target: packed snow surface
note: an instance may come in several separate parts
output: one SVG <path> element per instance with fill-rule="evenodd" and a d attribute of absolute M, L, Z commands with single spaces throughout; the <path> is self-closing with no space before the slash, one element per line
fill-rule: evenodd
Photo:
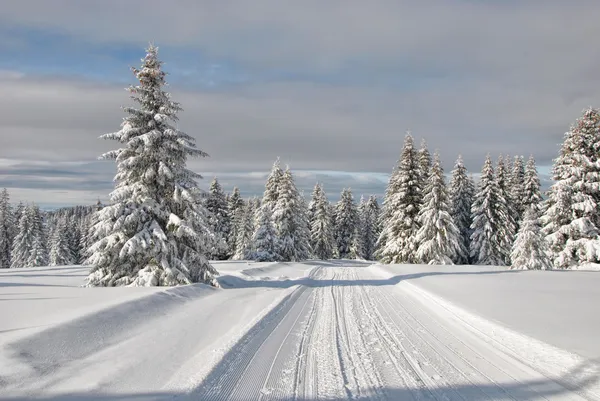
<path fill-rule="evenodd" d="M 600 400 L 597 335 L 600 324 L 594 306 L 599 302 L 600 272 L 509 272 L 500 268 L 477 267 L 385 266 L 353 261 L 290 263 L 227 262 L 213 263 L 221 273 L 219 290 L 201 284 L 171 288 L 80 288 L 88 269 L 78 266 L 0 270 L 0 400 L 202 400 L 208 401 L 299 400 Z"/>

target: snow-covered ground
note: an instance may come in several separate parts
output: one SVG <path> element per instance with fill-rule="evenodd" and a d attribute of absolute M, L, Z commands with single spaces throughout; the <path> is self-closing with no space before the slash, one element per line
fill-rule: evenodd
<path fill-rule="evenodd" d="M 600 324 L 594 307 L 599 301 L 600 272 L 514 272 L 482 267 L 374 266 L 362 262 L 251 263 L 217 262 L 222 290 L 200 285 L 171 288 L 79 288 L 87 270 L 79 266 L 0 270 L 0 399 L 95 400 L 297 400 L 301 401 L 366 399 L 383 400 L 600 400 L 597 335 Z"/>

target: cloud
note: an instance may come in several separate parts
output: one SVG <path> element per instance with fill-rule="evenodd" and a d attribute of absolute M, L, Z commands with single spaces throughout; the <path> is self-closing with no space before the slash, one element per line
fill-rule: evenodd
<path fill-rule="evenodd" d="M 63 182 L 67 190 L 75 190 L 76 181 L 68 181 L 63 161 L 89 163 L 90 170 L 81 167 L 81 174 L 100 188 L 111 184 L 115 164 L 95 162 L 96 157 L 116 144 L 98 140 L 100 134 L 118 130 L 123 114 L 118 107 L 129 102 L 123 86 L 132 79 L 127 67 L 138 62 L 148 40 L 155 40 L 161 49 L 174 98 L 184 106 L 179 127 L 197 138 L 199 148 L 209 153 L 210 158 L 189 162 L 193 169 L 212 179 L 207 170 L 250 193 L 262 193 L 259 182 L 278 156 L 295 171 L 309 194 L 316 180 L 322 179 L 337 192 L 341 184 L 376 191 L 379 180 L 391 171 L 399 155 L 406 130 L 411 129 L 418 142 L 425 137 L 432 152 L 439 149 L 447 172 L 460 152 L 471 172 L 480 171 L 486 153 L 534 155 L 540 167 L 550 165 L 566 130 L 586 106 L 600 104 L 600 77 L 596 72 L 600 57 L 590 43 L 600 35 L 600 26 L 596 21 L 600 8 L 599 1 L 532 1 L 476 2 L 465 0 L 429 0 L 420 2 L 397 0 L 346 0 L 286 2 L 267 0 L 176 1 L 164 8 L 156 0 L 128 1 L 107 0 L 99 4 L 84 4 L 76 0 L 37 1 L 27 0 L 5 4 L 0 17 L 0 48 L 7 56 L 0 64 L 0 107 L 2 111 L 0 158 L 60 164 L 33 171 L 27 166 L 12 171 L 10 184 L 18 185 L 18 177 L 26 177 L 38 189 Z M 35 180 L 35 176 L 58 177 L 63 181 Z M 343 178 L 332 172 L 354 172 Z"/>

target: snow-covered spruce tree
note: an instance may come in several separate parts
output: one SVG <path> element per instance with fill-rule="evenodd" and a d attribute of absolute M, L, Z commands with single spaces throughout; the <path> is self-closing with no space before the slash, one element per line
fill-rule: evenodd
<path fill-rule="evenodd" d="M 423 263 L 430 264 L 451 264 L 463 250 L 459 231 L 454 223 L 450 214 L 450 202 L 439 154 L 436 152 L 427 184 L 424 189 L 423 205 L 418 216 L 421 226 L 417 234 L 417 239 L 419 246 L 416 257 Z"/>
<path fill-rule="evenodd" d="M 279 247 L 277 233 L 273 224 L 272 211 L 270 205 L 264 206 L 263 204 L 257 211 L 255 219 L 255 230 L 252 237 L 252 253 L 250 259 L 260 262 L 268 262 L 280 260 L 280 256 L 277 254 Z"/>
<path fill-rule="evenodd" d="M 70 255 L 71 260 L 71 264 L 79 264 L 81 261 L 81 250 L 80 246 L 82 233 L 81 228 L 82 228 L 81 223 L 82 218 L 72 218 L 72 219 L 65 221 L 67 238 L 67 243 Z"/>
<path fill-rule="evenodd" d="M 561 180 L 552 185 L 549 192 L 550 197 L 546 200 L 545 211 L 540 220 L 543 226 L 542 231 L 545 236 L 549 249 L 550 257 L 554 267 L 559 268 L 568 268 L 568 265 L 561 265 L 561 261 L 560 254 L 564 251 L 566 244 L 569 239 L 571 230 L 570 224 L 573 219 L 572 198 L 572 194 L 573 190 L 566 181 Z"/>
<path fill-rule="evenodd" d="M 475 190 L 473 182 L 467 174 L 467 170 L 465 166 L 461 155 L 459 155 L 452 172 L 451 180 L 449 189 L 450 205 L 449 211 L 453 221 L 459 233 L 459 248 L 453 260 L 453 264 L 468 264 L 470 260 L 469 253 L 472 218 L 471 211 L 471 207 L 473 203 Z"/>
<path fill-rule="evenodd" d="M 531 155 L 528 160 L 525 170 L 523 182 L 523 189 L 521 197 L 521 205 L 526 210 L 533 206 L 538 213 L 542 211 L 542 203 L 541 186 L 534 157 Z"/>
<path fill-rule="evenodd" d="M 384 203 L 383 227 L 378 242 L 378 251 L 377 256 L 382 263 L 419 263 L 416 254 L 419 245 L 416 235 L 420 227 L 418 216 L 422 203 L 422 189 L 420 179 L 420 170 L 413 137 L 407 133 L 398 165 L 390 178 L 386 192 Z"/>
<path fill-rule="evenodd" d="M 94 211 L 87 216 L 84 222 L 84 227 L 82 237 L 80 241 L 81 257 L 80 263 L 83 265 L 89 265 L 89 258 L 91 255 L 90 250 L 92 245 L 97 241 L 96 234 L 94 228 L 98 222 L 99 216 L 99 212 L 104 206 L 98 198 Z"/>
<path fill-rule="evenodd" d="M 421 184 L 423 188 L 430 174 L 432 166 L 432 158 L 428 148 L 426 140 L 422 139 L 420 147 L 418 151 L 419 166 L 419 170 L 421 175 Z"/>
<path fill-rule="evenodd" d="M 15 268 L 24 267 L 29 267 L 44 266 L 48 265 L 48 254 L 46 246 L 46 237 L 44 232 L 43 221 L 40 209 L 37 205 L 32 204 L 25 207 L 21 215 L 18 226 L 18 233 L 13 242 L 11 253 L 11 267 Z"/>
<path fill-rule="evenodd" d="M 228 210 L 231 221 L 231 224 L 229 234 L 227 241 L 230 252 L 230 257 L 234 257 L 233 256 L 237 248 L 236 242 L 238 238 L 239 228 L 242 224 L 243 208 L 245 203 L 240 194 L 239 188 L 234 187 L 232 193 L 229 198 L 228 203 Z"/>
<path fill-rule="evenodd" d="M 545 231 L 549 237 L 555 256 L 553 263 L 555 267 L 570 268 L 583 265 L 600 263 L 600 152 L 600 113 L 598 109 L 588 108 L 566 134 L 559 157 L 555 161 L 553 177 L 556 182 L 550 189 L 547 212 L 544 217 Z M 570 202 L 570 212 L 557 209 L 556 204 Z M 566 220 L 559 223 L 558 219 Z M 558 241 L 564 241 L 563 245 Z"/>
<path fill-rule="evenodd" d="M 312 200 L 310 204 L 311 216 L 310 224 L 311 230 L 311 235 L 310 244 L 315 257 L 321 260 L 331 259 L 333 256 L 334 245 L 333 226 L 331 215 L 329 209 L 329 202 L 323 189 L 322 184 L 316 184 L 312 196 Z"/>
<path fill-rule="evenodd" d="M 509 182 L 510 193 L 515 213 L 515 217 L 514 219 L 517 227 L 518 227 L 523 217 L 526 207 L 523 202 L 524 198 L 525 173 L 524 160 L 523 156 L 515 156 L 513 162 Z"/>
<path fill-rule="evenodd" d="M 500 198 L 505 206 L 504 220 L 499 223 L 506 227 L 500 240 L 504 242 L 501 248 L 504 253 L 504 264 L 508 266 L 510 265 L 510 251 L 512 247 L 517 230 L 516 217 L 518 213 L 514 200 L 513 201 L 510 185 L 510 170 L 507 166 L 503 157 L 500 155 L 497 162 L 496 169 L 496 180 L 499 191 Z"/>
<path fill-rule="evenodd" d="M 15 208 L 13 214 L 13 221 L 14 223 L 12 227 L 12 233 L 11 237 L 14 242 L 14 240 L 19 232 L 19 223 L 22 216 L 26 208 L 26 205 L 21 201 L 20 201 Z M 11 252 L 12 254 L 12 249 Z"/>
<path fill-rule="evenodd" d="M 300 226 L 300 233 L 301 242 L 303 245 L 303 249 L 302 260 L 308 259 L 312 259 L 314 255 L 310 244 L 311 238 L 311 227 L 309 217 L 308 203 L 305 196 L 303 190 L 299 194 L 299 217 L 301 225 Z"/>
<path fill-rule="evenodd" d="M 123 109 L 127 114 L 118 132 L 103 135 L 101 138 L 121 142 L 125 147 L 104 154 L 100 159 L 115 159 L 117 164 L 116 186 L 110 197 L 111 203 L 98 211 L 96 221 L 93 227 L 95 241 L 91 246 L 88 262 L 92 266 L 87 286 L 167 286 L 203 282 L 217 285 L 214 277 L 217 273 L 206 258 L 210 236 L 207 215 L 196 180 L 203 177 L 186 168 L 187 157 L 206 157 L 206 153 L 196 148 L 194 138 L 175 128 L 172 123 L 178 119 L 177 113 L 182 110 L 179 104 L 171 100 L 170 95 L 163 90 L 166 75 L 158 58 L 158 49 L 150 44 L 140 69 L 131 68 L 140 85 L 128 87 L 139 108 L 127 107 Z"/>
<path fill-rule="evenodd" d="M 270 206 L 273 211 L 278 200 L 279 192 L 279 187 L 283 178 L 284 173 L 280 165 L 280 160 L 281 159 L 277 158 L 272 167 L 272 169 L 268 177 L 265 185 L 265 189 L 262 201 L 262 205 L 266 205 Z"/>
<path fill-rule="evenodd" d="M 356 218 L 356 227 L 351 247 L 351 256 L 353 259 L 366 260 L 368 259 L 366 254 L 367 248 L 366 240 L 367 230 L 367 202 L 364 196 L 362 194 L 357 207 Z"/>
<path fill-rule="evenodd" d="M 210 221 L 211 229 L 215 237 L 213 248 L 210 253 L 210 258 L 216 260 L 224 260 L 228 259 L 231 253 L 229 249 L 227 240 L 231 229 L 231 219 L 225 194 L 221 186 L 216 177 L 215 177 L 211 183 L 209 190 L 209 194 L 206 200 L 206 207 L 210 215 Z"/>
<path fill-rule="evenodd" d="M 70 227 L 65 219 L 60 218 L 50 237 L 50 266 L 61 266 L 74 264 L 73 255 L 70 243 L 69 233 Z"/>
<path fill-rule="evenodd" d="M 33 227 L 33 210 L 28 207 L 24 207 L 20 213 L 20 217 L 17 226 L 16 235 L 13 241 L 11 251 L 11 268 L 18 268 L 27 267 L 30 252 L 33 245 L 34 234 Z"/>
<path fill-rule="evenodd" d="M 335 253 L 336 257 L 342 259 L 353 258 L 352 249 L 352 245 L 357 227 L 357 220 L 358 214 L 351 190 L 349 189 L 343 189 L 339 200 L 336 205 L 334 230 L 336 248 Z"/>
<path fill-rule="evenodd" d="M 33 267 L 46 266 L 49 264 L 49 257 L 47 236 L 45 231 L 43 215 L 38 205 L 32 204 L 31 206 L 33 218 L 32 223 L 32 229 L 34 236 L 32 246 L 29 255 L 27 266 Z"/>
<path fill-rule="evenodd" d="M 549 256 L 548 244 L 545 240 L 541 230 L 541 226 L 539 218 L 539 208 L 533 205 L 528 207 L 526 211 L 511 252 L 512 269 L 542 270 L 551 269 L 552 265 Z"/>
<path fill-rule="evenodd" d="M 237 227 L 236 229 L 237 235 L 235 252 L 232 259 L 235 260 L 246 260 L 251 258 L 252 252 L 252 238 L 254 231 L 254 215 L 252 203 L 249 201 L 244 204 L 236 213 Z"/>
<path fill-rule="evenodd" d="M 10 197 L 7 189 L 5 187 L 0 193 L 0 268 L 9 268 L 11 265 L 11 252 L 13 236 L 13 227 L 15 223 L 10 201 Z"/>
<path fill-rule="evenodd" d="M 470 252 L 470 257 L 475 264 L 482 265 L 505 265 L 506 255 L 510 254 L 510 248 L 506 248 L 508 242 L 504 239 L 507 235 L 506 217 L 507 211 L 506 202 L 502 195 L 497 183 L 491 159 L 489 153 L 483 166 L 479 184 L 472 208 L 472 216 Z"/>
<path fill-rule="evenodd" d="M 283 174 L 278 186 L 278 195 L 273 214 L 273 219 L 277 234 L 279 248 L 277 252 L 282 261 L 300 261 L 308 258 L 310 251 L 310 245 L 303 234 L 305 223 L 303 220 L 299 197 L 299 193 L 294 182 L 293 176 L 288 166 Z"/>
<path fill-rule="evenodd" d="M 362 212 L 362 217 L 364 225 L 364 258 L 367 260 L 374 260 L 377 240 L 380 232 L 379 226 L 380 210 L 376 195 L 371 195 L 366 203 Z"/>

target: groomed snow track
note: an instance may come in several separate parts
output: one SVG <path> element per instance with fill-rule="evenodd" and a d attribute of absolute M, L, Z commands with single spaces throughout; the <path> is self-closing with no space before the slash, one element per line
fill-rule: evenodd
<path fill-rule="evenodd" d="M 561 401 L 600 400 L 600 364 L 527 336 L 468 311 L 425 289 L 419 279 L 433 271 L 411 274 L 407 266 L 380 266 L 358 261 L 314 262 L 298 263 L 252 264 L 244 262 L 224 264 L 220 290 L 200 285 L 150 290 L 127 296 L 126 301 L 101 304 L 86 313 L 47 318 L 48 328 L 26 329 L 26 322 L 45 322 L 24 318 L 14 330 L 0 331 L 0 400 L 91 401 L 304 401 L 331 400 L 427 401 L 534 400 Z M 5 297 L 22 297 L 20 307 L 40 308 L 55 297 L 84 296 L 111 294 L 125 296 L 121 289 L 86 289 L 63 287 L 37 288 L 40 272 L 33 271 L 31 278 L 19 277 L 27 272 L 17 272 L 14 285 L 28 285 L 23 291 L 6 291 Z M 38 293 L 45 298 L 26 299 Z M 53 305 L 68 305 L 70 300 Z"/>
<path fill-rule="evenodd" d="M 212 401 L 339 400 L 440 400 L 448 401 L 511 400 L 575 400 L 598 399 L 598 395 L 585 386 L 595 379 L 550 378 L 517 355 L 469 325 L 409 284 L 395 285 L 397 280 L 384 280 L 360 262 L 350 266 L 333 264 L 316 268 L 309 279 L 305 280 L 242 338 L 194 391 L 177 399 Z"/>

